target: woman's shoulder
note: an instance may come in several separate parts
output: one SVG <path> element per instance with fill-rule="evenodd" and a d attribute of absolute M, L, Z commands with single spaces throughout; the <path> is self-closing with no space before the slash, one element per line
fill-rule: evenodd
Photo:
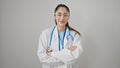
<path fill-rule="evenodd" d="M 72 30 L 70 31 L 73 36 L 77 36 L 82 37 L 80 36 L 82 35 L 77 32 Z"/>

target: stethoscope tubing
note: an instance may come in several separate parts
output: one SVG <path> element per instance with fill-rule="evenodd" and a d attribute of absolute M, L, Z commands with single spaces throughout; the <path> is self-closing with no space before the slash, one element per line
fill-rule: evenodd
<path fill-rule="evenodd" d="M 48 48 L 51 46 L 53 33 L 55 29 L 56 26 L 55 25 L 51 32 L 50 37 L 49 45 Z M 66 36 L 67 40 L 70 38 L 71 38 L 73 42 L 74 39 L 73 36 L 71 34 L 69 28 L 68 31 L 68 35 Z M 62 42 L 61 45 L 62 43 L 62 49 L 64 49 L 64 38 L 66 33 L 66 29 L 65 29 Z M 59 52 L 61 50 L 60 47 L 60 37 L 58 32 L 58 42 L 59 40 L 58 44 Z"/>

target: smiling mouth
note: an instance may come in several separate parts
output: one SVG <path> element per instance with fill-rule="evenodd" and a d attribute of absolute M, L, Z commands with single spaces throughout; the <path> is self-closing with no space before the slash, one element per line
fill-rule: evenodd
<path fill-rule="evenodd" d="M 64 23 L 64 21 L 60 21 L 60 23 Z"/>

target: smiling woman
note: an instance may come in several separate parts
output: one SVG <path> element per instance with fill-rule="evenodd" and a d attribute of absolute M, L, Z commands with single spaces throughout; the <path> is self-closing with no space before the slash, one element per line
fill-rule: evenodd
<path fill-rule="evenodd" d="M 65 7 L 59 7 L 59 8 L 55 13 L 55 19 L 58 27 L 62 27 L 65 28 L 65 26 L 69 18 L 69 13 Z"/>
<path fill-rule="evenodd" d="M 59 4 L 55 9 L 54 13 L 55 21 L 56 25 L 53 27 L 47 29 L 42 32 L 39 39 L 39 44 L 37 54 L 40 60 L 43 64 L 43 68 L 74 68 L 74 64 L 82 52 L 81 41 L 80 33 L 74 29 L 69 26 L 68 21 L 70 17 L 70 12 L 69 8 L 65 5 L 63 4 Z"/>

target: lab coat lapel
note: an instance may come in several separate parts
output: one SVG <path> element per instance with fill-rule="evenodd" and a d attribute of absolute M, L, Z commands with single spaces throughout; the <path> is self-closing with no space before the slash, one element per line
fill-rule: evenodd
<path fill-rule="evenodd" d="M 55 50 L 59 50 L 58 47 L 58 33 L 57 26 L 56 26 L 53 33 L 53 39 L 52 46 L 54 47 L 51 47 Z"/>
<path fill-rule="evenodd" d="M 69 29 L 67 27 L 65 36 L 64 41 L 64 47 L 68 47 L 67 44 L 68 43 L 67 36 L 69 33 Z"/>

